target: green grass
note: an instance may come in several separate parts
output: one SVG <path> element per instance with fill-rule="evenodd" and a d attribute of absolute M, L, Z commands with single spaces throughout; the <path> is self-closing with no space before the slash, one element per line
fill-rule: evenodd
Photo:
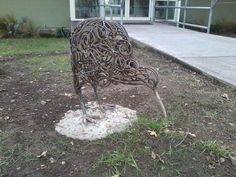
<path fill-rule="evenodd" d="M 115 169 L 115 171 L 119 171 L 121 167 L 121 172 L 125 174 L 128 166 L 134 168 L 138 171 L 140 170 L 133 154 L 125 149 L 123 149 L 121 150 L 112 152 L 111 154 L 107 154 L 103 156 L 102 157 L 99 161 L 99 164 L 104 165 L 108 167 L 111 167 Z"/>
<path fill-rule="evenodd" d="M 206 111 L 205 114 L 204 118 L 205 117 L 211 119 L 215 119 L 219 118 L 219 113 L 215 111 Z"/>
<path fill-rule="evenodd" d="M 216 143 L 218 142 L 214 141 L 205 141 L 199 140 L 201 141 L 197 141 L 196 144 L 198 147 L 204 151 L 205 151 L 213 155 L 225 157 L 229 157 L 228 156 L 232 151 L 228 148 L 222 146 Z"/>
<path fill-rule="evenodd" d="M 6 132 L 1 132 L 0 135 L 0 173 L 4 167 L 9 165 L 12 162 L 14 154 L 15 154 L 16 148 L 15 146 L 9 146 L 8 143 L 9 139 L 11 139 L 11 134 Z"/>
<path fill-rule="evenodd" d="M 113 174 L 120 174 L 122 177 L 131 172 L 134 173 L 136 172 L 136 176 L 145 176 L 145 168 L 141 162 L 140 164 L 140 159 L 149 160 L 148 164 L 160 171 L 160 174 L 168 174 L 171 170 L 171 175 L 183 176 L 181 170 L 173 171 L 172 165 L 181 162 L 192 160 L 195 155 L 201 152 L 206 152 L 203 154 L 207 155 L 207 154 L 224 157 L 227 157 L 231 151 L 215 142 L 209 141 L 204 141 L 187 138 L 177 132 L 165 134 L 165 128 L 171 128 L 172 122 L 165 120 L 157 120 L 143 117 L 138 120 L 133 126 L 124 132 L 120 133 L 115 133 L 109 136 L 106 140 L 117 146 L 114 150 L 108 153 L 102 155 L 98 162 L 98 168 L 105 168 L 109 171 L 110 177 Z M 155 141 L 162 143 L 156 149 L 157 143 L 153 147 L 152 145 L 147 149 L 144 148 L 144 146 L 139 146 L 146 141 L 152 142 Z M 157 159 L 151 159 L 151 151 L 158 153 L 165 162 L 163 164 Z M 160 136 L 156 137 L 150 135 L 146 130 L 151 130 L 156 132 Z M 180 146 L 178 144 L 181 142 Z"/>
<path fill-rule="evenodd" d="M 43 54 L 51 52 L 65 52 L 69 50 L 69 43 L 68 39 L 64 38 L 32 38 L 28 39 L 1 39 L 0 42 L 0 56 L 11 56 L 15 55 L 32 54 Z"/>
<path fill-rule="evenodd" d="M 36 160 L 36 155 L 31 152 L 29 148 L 26 148 L 24 152 L 22 154 L 22 159 L 23 157 L 24 161 L 29 162 L 35 160 Z"/>
<path fill-rule="evenodd" d="M 154 119 L 142 117 L 138 119 L 138 121 L 131 127 L 125 131 L 120 133 L 115 133 L 109 136 L 106 140 L 113 144 L 117 147 L 111 152 L 102 155 L 97 164 L 99 169 L 100 168 L 104 167 L 108 168 L 109 174 L 118 174 L 125 176 L 127 171 L 135 173 L 139 176 L 143 173 L 139 164 L 139 159 L 145 157 L 151 160 L 151 150 L 145 148 L 142 144 L 144 139 L 148 139 L 148 138 L 152 137 L 148 131 L 149 130 L 155 131 L 160 134 L 164 128 L 169 126 L 169 123 L 166 123 L 166 121 L 154 120 Z"/>
<path fill-rule="evenodd" d="M 158 133 L 162 133 L 162 131 L 166 128 L 170 127 L 172 123 L 169 121 L 165 119 L 159 120 L 154 119 L 150 118 L 146 118 L 143 117 L 139 118 L 139 119 L 137 123 L 140 126 L 142 126 L 150 130 L 155 131 Z"/>
<path fill-rule="evenodd" d="M 70 63 L 69 57 L 67 55 L 65 56 L 57 56 L 38 58 L 33 58 L 20 60 L 20 62 L 21 62 L 27 66 L 33 73 L 45 72 L 49 71 L 48 72 L 54 71 L 55 72 L 71 72 Z"/>

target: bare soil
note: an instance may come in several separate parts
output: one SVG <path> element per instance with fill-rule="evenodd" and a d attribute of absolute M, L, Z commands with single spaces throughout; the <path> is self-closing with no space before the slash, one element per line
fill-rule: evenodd
<path fill-rule="evenodd" d="M 121 135 L 121 140 L 110 137 L 100 141 L 89 142 L 70 139 L 58 134 L 54 129 L 55 123 L 59 121 L 68 110 L 75 110 L 79 108 L 79 101 L 73 89 L 71 72 L 60 73 L 53 71 L 33 73 L 27 65 L 19 59 L 0 61 L 0 152 L 4 153 L 0 155 L 0 177 L 66 177 L 70 176 L 81 177 L 108 177 L 114 175 L 114 168 L 97 164 L 104 154 L 108 154 L 123 148 L 122 139 L 129 138 L 129 134 Z M 140 153 L 135 156 L 140 172 L 129 166 L 121 176 L 131 177 L 136 176 L 155 177 L 160 176 L 213 177 L 234 177 L 236 173 L 235 167 L 230 163 L 230 159 L 226 157 L 224 162 L 219 162 L 219 157 L 206 150 L 194 145 L 194 140 L 217 142 L 220 146 L 229 148 L 232 152 L 236 150 L 236 91 L 211 79 L 194 72 L 156 53 L 152 53 L 145 49 L 135 48 L 135 54 L 142 64 L 158 68 L 160 75 L 159 91 L 168 112 L 168 121 L 172 122 L 171 129 L 189 131 L 195 134 L 197 139 L 184 142 L 170 154 L 170 144 L 178 144 L 179 139 L 174 137 L 170 138 L 164 135 L 157 138 L 148 135 L 146 127 L 138 126 L 138 130 L 132 139 L 138 138 L 133 145 L 132 149 L 150 149 L 162 155 L 165 164 L 153 159 L 150 154 Z M 98 91 L 104 103 L 117 104 L 137 110 L 138 116 L 150 119 L 162 118 L 162 114 L 153 94 L 149 89 L 143 86 L 116 85 Z M 86 86 L 83 92 L 86 101 L 94 101 L 95 99 L 91 86 Z M 38 157 L 43 151 L 47 151 L 46 156 Z M 46 105 L 41 104 L 41 101 L 46 101 Z M 71 92 L 72 96 L 68 96 Z"/>

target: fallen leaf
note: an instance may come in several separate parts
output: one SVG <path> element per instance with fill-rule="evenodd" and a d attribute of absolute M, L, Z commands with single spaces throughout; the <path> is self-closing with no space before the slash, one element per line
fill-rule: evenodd
<path fill-rule="evenodd" d="M 135 95 L 130 95 L 132 96 L 128 96 L 131 98 L 135 98 Z"/>
<path fill-rule="evenodd" d="M 166 86 L 162 86 L 162 89 L 166 89 L 168 87 Z"/>
<path fill-rule="evenodd" d="M 224 95 L 220 95 L 227 100 L 229 100 L 229 95 L 226 93 L 222 94 Z"/>
<path fill-rule="evenodd" d="M 55 163 L 57 161 L 52 157 L 49 159 L 50 163 Z"/>
<path fill-rule="evenodd" d="M 46 106 L 47 102 L 43 100 L 39 103 L 44 106 L 45 104 Z"/>
<path fill-rule="evenodd" d="M 48 156 L 47 155 L 47 151 L 43 151 L 40 155 L 36 156 L 39 158 Z"/>
<path fill-rule="evenodd" d="M 159 154 L 155 153 L 152 151 L 151 156 L 153 159 L 159 158 L 158 159 L 162 164 L 166 163 L 164 161 Z"/>
<path fill-rule="evenodd" d="M 158 137 L 157 133 L 154 131 L 148 130 L 148 133 L 152 136 Z"/>
<path fill-rule="evenodd" d="M 164 164 L 165 162 L 164 161 L 159 154 L 156 154 L 156 155 L 161 163 Z"/>
<path fill-rule="evenodd" d="M 214 166 L 210 164 L 208 165 L 210 169 L 215 169 L 215 166 Z"/>
<path fill-rule="evenodd" d="M 152 150 L 151 157 L 154 159 L 156 159 L 156 155 Z"/>
<path fill-rule="evenodd" d="M 220 157 L 219 161 L 221 162 L 219 163 L 224 163 L 225 161 L 226 160 L 222 157 Z"/>
<path fill-rule="evenodd" d="M 8 116 L 7 116 L 3 119 L 8 120 L 11 118 Z"/>
<path fill-rule="evenodd" d="M 196 134 L 190 133 L 187 135 L 193 138 L 196 138 Z"/>
<path fill-rule="evenodd" d="M 47 165 L 43 164 L 39 166 L 42 168 L 40 169 L 45 169 L 47 167 L 45 166 Z"/>
<path fill-rule="evenodd" d="M 64 95 L 68 97 L 72 97 L 72 94 L 70 93 L 65 93 Z"/>
<path fill-rule="evenodd" d="M 186 132 L 181 130 L 179 130 L 178 133 L 183 136 L 187 133 Z"/>
<path fill-rule="evenodd" d="M 170 130 L 166 128 L 165 130 L 164 128 L 164 133 L 167 134 L 171 133 L 171 130 Z"/>

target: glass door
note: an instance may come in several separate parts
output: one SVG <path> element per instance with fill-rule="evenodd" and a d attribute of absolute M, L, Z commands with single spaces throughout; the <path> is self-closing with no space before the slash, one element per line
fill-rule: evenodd
<path fill-rule="evenodd" d="M 121 15 L 121 13 L 120 15 L 121 11 L 119 7 L 113 7 L 112 10 L 113 17 L 120 17 Z M 108 4 L 115 5 L 119 5 L 121 4 L 121 0 L 105 0 L 105 5 L 110 5 Z M 105 17 L 110 17 L 110 7 L 106 6 L 105 9 Z M 123 17 L 125 14 L 125 9 L 123 12 Z"/>
<path fill-rule="evenodd" d="M 153 0 L 123 0 L 124 1 L 123 18 L 124 20 L 133 21 L 138 20 L 136 21 L 143 20 L 149 21 L 152 13 L 153 6 L 151 2 L 153 2 Z M 120 5 L 122 1 L 122 0 L 100 0 L 101 2 L 101 4 L 105 4 L 105 8 L 101 6 L 101 17 L 105 17 L 105 19 L 109 20 L 110 18 L 110 8 L 109 6 L 110 4 L 115 5 Z M 113 20 L 120 20 L 120 8 L 118 7 L 113 7 L 112 13 L 113 15 Z"/>
<path fill-rule="evenodd" d="M 129 13 L 128 16 L 128 20 L 134 20 L 140 21 L 138 20 L 146 21 L 150 21 L 151 19 L 152 10 L 153 6 L 152 0 L 127 0 L 128 2 Z"/>
<path fill-rule="evenodd" d="M 154 13 L 155 19 L 160 20 L 161 20 L 178 21 L 180 13 L 180 9 L 170 8 L 167 10 L 167 8 L 156 8 L 155 11 L 155 15 Z M 155 5 L 155 7 L 168 6 L 168 5 L 171 6 L 180 6 L 180 2 L 182 1 L 176 0 L 156 0 Z"/>
<path fill-rule="evenodd" d="M 129 17 L 149 17 L 149 0 L 130 0 L 129 5 Z"/>
<path fill-rule="evenodd" d="M 99 0 L 75 0 L 75 18 L 78 19 L 90 18 L 95 17 L 99 17 L 100 13 Z"/>

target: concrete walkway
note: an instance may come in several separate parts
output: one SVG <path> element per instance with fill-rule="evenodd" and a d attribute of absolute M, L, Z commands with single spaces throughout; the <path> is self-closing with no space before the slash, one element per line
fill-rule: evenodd
<path fill-rule="evenodd" d="M 137 41 L 153 48 L 161 52 L 171 56 L 176 59 L 202 72 L 207 75 L 209 75 L 229 85 L 236 87 L 236 38 L 232 38 L 213 35 L 197 32 L 163 24 L 156 24 L 152 25 L 125 25 L 130 37 Z"/>

